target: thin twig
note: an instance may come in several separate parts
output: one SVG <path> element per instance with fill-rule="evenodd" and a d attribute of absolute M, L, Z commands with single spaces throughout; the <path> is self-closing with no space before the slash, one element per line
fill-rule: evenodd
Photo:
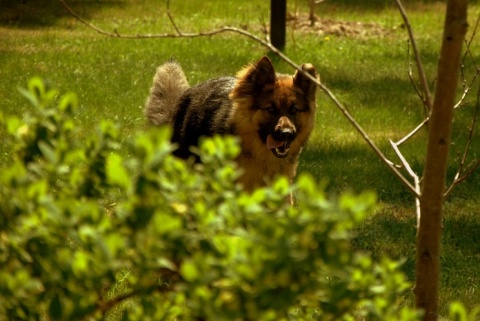
<path fill-rule="evenodd" d="M 141 288 L 113 298 L 107 301 L 102 300 L 96 304 L 97 310 L 101 311 L 104 315 L 106 313 L 119 304 L 125 301 L 144 294 L 161 293 L 166 293 L 171 291 L 171 288 L 167 285 L 153 284 L 145 288 Z"/>
<path fill-rule="evenodd" d="M 233 27 L 223 27 L 218 29 L 205 32 L 191 33 L 178 33 L 179 31 L 175 26 L 177 33 L 173 34 L 172 33 L 154 34 L 143 34 L 129 35 L 121 34 L 116 30 L 112 33 L 113 32 L 108 32 L 98 27 L 82 18 L 63 0 L 58 0 L 70 14 L 86 26 L 94 30 L 98 33 L 109 37 L 125 39 L 144 39 L 167 38 L 187 38 L 206 37 L 228 32 L 235 32 L 243 34 L 248 37 L 252 38 L 256 40 L 255 36 L 241 29 Z"/>
<path fill-rule="evenodd" d="M 432 98 L 428 84 L 419 52 L 416 43 L 415 38 L 413 34 L 412 28 L 406 12 L 400 0 L 395 0 L 405 25 L 407 29 L 414 53 L 416 63 L 421 85 L 424 92 L 423 99 L 424 106 L 428 109 L 428 112 L 430 112 L 432 108 L 433 104 Z"/>
<path fill-rule="evenodd" d="M 480 12 L 477 19 L 471 35 L 469 41 L 465 40 L 466 44 L 466 50 L 462 58 L 462 66 L 461 70 L 463 79 L 463 83 L 464 91 L 461 98 L 454 107 L 455 109 L 461 107 L 463 102 L 470 90 L 477 77 L 480 73 L 480 69 L 477 65 L 474 57 L 470 49 L 474 38 L 475 37 L 480 24 Z M 466 86 L 466 80 L 464 74 L 464 68 L 465 62 L 467 55 L 470 57 L 474 68 L 476 72 L 468 86 Z"/>
<path fill-rule="evenodd" d="M 408 76 L 412 86 L 423 104 L 425 104 L 425 99 L 423 95 L 420 91 L 417 85 L 414 80 L 413 76 L 412 67 L 412 63 L 410 59 L 411 55 L 410 54 L 410 42 L 408 39 L 407 44 L 407 49 L 408 69 Z M 428 110 L 427 106 L 424 106 L 425 113 L 425 117 L 428 117 Z"/>
<path fill-rule="evenodd" d="M 413 178 L 414 182 L 414 187 L 416 192 L 418 196 L 415 199 L 416 209 L 417 223 L 417 227 L 419 226 L 421 213 L 420 204 L 420 197 L 421 193 L 420 182 L 419 176 L 413 171 L 408 162 L 404 157 L 400 150 L 399 151 L 398 145 L 391 140 L 389 140 L 392 147 L 396 153 L 402 164 L 406 170 L 409 175 Z"/>
<path fill-rule="evenodd" d="M 455 187 L 472 175 L 475 170 L 480 167 L 480 159 L 474 161 L 469 165 L 467 170 L 462 174 L 469 151 L 472 143 L 480 106 L 480 83 L 477 91 L 475 108 L 471 126 L 469 130 L 469 134 L 462 158 L 461 157 L 460 163 L 451 185 L 447 189 L 444 195 L 445 198 L 448 197 Z M 480 25 L 480 13 L 479 13 L 471 36 L 466 45 L 467 49 L 462 58 L 462 66 L 468 54 L 471 59 L 476 72 L 469 85 L 465 88 L 461 98 L 454 108 L 458 108 L 463 102 L 480 73 L 480 68 L 477 67 L 474 57 L 470 49 L 471 44 L 475 36 Z"/>
<path fill-rule="evenodd" d="M 170 0 L 168 0 L 166 1 L 167 11 L 167 15 L 172 25 L 176 31 L 179 36 L 182 36 L 182 33 L 177 26 L 173 18 L 173 17 L 170 12 Z"/>
<path fill-rule="evenodd" d="M 471 52 L 469 42 L 467 42 L 467 47 L 464 56 L 464 60 L 467 54 L 471 57 L 471 58 L 474 68 L 476 71 L 469 84 L 465 85 L 466 84 L 466 80 L 464 74 L 464 62 L 462 59 L 462 66 L 461 70 L 463 79 L 463 84 L 464 90 L 462 96 L 455 106 L 453 107 L 456 109 L 462 106 L 463 103 L 470 90 L 480 73 L 480 69 L 476 65 L 475 59 L 472 53 Z M 479 18 L 480 20 L 480 15 Z"/>
<path fill-rule="evenodd" d="M 472 164 L 465 174 L 458 178 L 454 180 L 454 181 L 448 188 L 444 195 L 445 200 L 449 195 L 450 195 L 454 188 L 469 177 L 479 168 L 480 168 L 480 159 L 479 159 L 472 163 Z"/>
<path fill-rule="evenodd" d="M 398 142 L 394 143 L 399 146 L 416 134 L 425 124 L 427 124 L 430 118 L 428 117 L 427 117 L 416 127 L 408 134 L 400 140 Z"/>
<path fill-rule="evenodd" d="M 408 75 L 411 83 L 417 95 L 421 100 L 423 103 L 425 100 L 417 85 L 415 83 L 412 72 L 412 64 L 410 60 L 410 41 L 408 41 L 407 53 L 408 61 Z M 395 143 L 398 147 L 404 143 L 416 134 L 421 128 L 427 124 L 429 120 L 429 116 L 425 114 L 425 119 L 407 135 L 397 142 Z M 427 111 L 427 109 L 424 110 Z"/>
<path fill-rule="evenodd" d="M 476 70 L 478 70 L 478 68 L 474 59 L 472 58 L 474 58 L 470 50 L 471 44 L 476 35 L 477 32 L 480 25 L 480 14 L 479 12 L 475 25 L 473 29 L 472 34 L 469 40 L 466 45 L 467 49 L 467 53 L 471 56 L 473 64 Z M 462 60 L 463 62 L 463 59 Z"/>
<path fill-rule="evenodd" d="M 454 105 L 454 109 L 457 109 L 463 106 L 467 96 L 470 91 L 472 86 L 479 75 L 480 74 L 480 70 L 477 70 L 477 71 L 470 81 L 469 85 L 465 86 L 464 84 L 464 90 L 461 97 L 458 102 Z"/>
<path fill-rule="evenodd" d="M 461 158 L 459 166 L 453 182 L 448 188 L 445 194 L 446 198 L 456 186 L 463 181 L 469 177 L 480 165 L 480 159 L 474 162 L 462 176 L 462 173 L 470 148 L 473 139 L 476 122 L 477 122 L 480 105 L 480 84 L 477 92 L 476 103 L 473 117 L 471 126 L 469 130 L 469 135 L 464 151 L 462 158 Z"/>

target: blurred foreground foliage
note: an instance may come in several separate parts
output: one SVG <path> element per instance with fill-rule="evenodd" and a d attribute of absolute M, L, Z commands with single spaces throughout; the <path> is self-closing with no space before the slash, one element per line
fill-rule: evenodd
<path fill-rule="evenodd" d="M 399 263 L 386 259 L 374 263 L 368 256 L 353 252 L 350 243 L 355 227 L 373 210 L 376 196 L 367 193 L 359 196 L 345 195 L 335 200 L 328 200 L 321 189 L 309 175 L 300 175 L 293 187 L 282 177 L 271 186 L 248 194 L 234 183 L 240 172 L 233 161 L 240 148 L 233 137 L 205 139 L 198 150 L 203 164 L 192 164 L 172 157 L 169 128 L 154 128 L 142 133 L 127 143 L 121 143 L 118 128 L 110 121 L 101 121 L 87 141 L 78 142 L 75 121 L 77 103 L 75 94 L 60 95 L 57 91 L 47 89 L 41 79 L 33 78 L 22 93 L 33 106 L 32 113 L 22 118 L 1 119 L 9 138 L 5 142 L 11 149 L 10 160 L 0 168 L 0 320 L 83 320 L 87 319 L 136 320 L 417 320 L 419 315 L 401 302 L 410 286 L 399 269 Z M 287 205 L 284 198 L 293 190 L 297 203 L 294 207 Z M 462 305 L 456 305 L 457 314 L 462 316 Z"/>

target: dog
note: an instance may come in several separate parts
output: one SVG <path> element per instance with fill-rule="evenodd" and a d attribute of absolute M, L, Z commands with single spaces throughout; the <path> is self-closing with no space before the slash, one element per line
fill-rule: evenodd
<path fill-rule="evenodd" d="M 267 185 L 280 175 L 286 176 L 292 182 L 295 176 L 300 154 L 314 127 L 316 110 L 316 84 L 298 70 L 293 76 L 276 73 L 270 59 L 265 55 L 255 64 L 247 66 L 240 70 L 235 77 L 222 77 L 211 79 L 192 87 L 188 83 L 186 76 L 179 64 L 174 61 L 166 62 L 157 69 L 144 111 L 147 119 L 154 125 L 170 125 L 173 129 L 172 142 L 179 146 L 173 154 L 186 159 L 192 156 L 190 146 L 197 146 L 199 137 L 218 135 L 234 135 L 240 138 L 241 152 L 236 161 L 243 172 L 238 181 L 247 192 Z M 317 79 L 318 75 L 312 64 L 303 64 L 300 69 Z"/>

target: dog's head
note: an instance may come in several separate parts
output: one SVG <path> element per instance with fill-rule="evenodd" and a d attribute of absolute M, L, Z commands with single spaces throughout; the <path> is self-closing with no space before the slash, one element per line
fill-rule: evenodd
<path fill-rule="evenodd" d="M 318 77 L 315 68 L 310 64 L 303 64 L 301 68 L 303 72 L 297 71 L 293 76 L 276 74 L 269 58 L 265 56 L 254 65 L 247 67 L 238 73 L 236 85 L 230 95 L 231 99 L 236 103 L 242 114 L 240 125 L 240 132 L 255 131 L 265 148 L 271 150 L 276 157 L 281 158 L 287 157 L 294 146 L 295 154 L 299 153 L 301 148 L 308 138 L 313 128 L 316 105 L 315 98 L 316 86 L 304 73 L 308 74 L 314 78 Z"/>

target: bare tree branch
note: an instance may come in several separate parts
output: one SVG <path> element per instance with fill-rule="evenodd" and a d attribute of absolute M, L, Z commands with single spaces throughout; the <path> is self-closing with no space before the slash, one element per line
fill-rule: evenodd
<path fill-rule="evenodd" d="M 310 10 L 309 14 L 310 26 L 314 26 L 316 20 L 315 17 L 315 9 L 316 5 L 317 5 L 327 0 L 309 0 L 309 10 Z"/>
<path fill-rule="evenodd" d="M 81 17 L 63 0 L 58 0 L 64 7 L 68 12 L 83 24 L 88 27 L 105 36 L 116 38 L 127 39 L 143 39 L 166 38 L 189 38 L 206 37 L 224 33 L 232 32 L 241 34 L 257 41 L 263 42 L 263 40 L 256 36 L 242 29 L 234 27 L 222 27 L 217 29 L 204 32 L 192 33 L 183 33 L 179 31 L 175 24 L 172 24 L 177 32 L 173 34 L 172 33 L 154 34 L 141 34 L 131 35 L 121 34 L 116 30 L 114 28 L 114 32 L 109 32 L 102 29 L 87 21 Z M 167 16 L 172 17 L 168 11 Z"/>
<path fill-rule="evenodd" d="M 479 167 L 480 169 L 480 159 L 478 159 L 470 164 L 468 170 L 461 176 L 456 178 L 454 182 L 446 192 L 444 197 L 448 197 L 453 189 L 455 187 L 472 175 Z"/>
<path fill-rule="evenodd" d="M 451 185 L 450 185 L 445 193 L 445 198 L 448 197 L 454 188 L 469 177 L 476 169 L 480 167 L 480 159 L 477 160 L 470 164 L 465 172 L 463 172 L 464 167 L 470 148 L 473 138 L 475 126 L 478 118 L 478 114 L 480 107 L 480 84 L 477 93 L 476 103 L 473 117 L 471 126 L 469 130 L 469 135 L 464 151 L 463 155 L 460 161 L 459 167 L 456 173 L 453 181 Z"/>
<path fill-rule="evenodd" d="M 408 57 L 410 57 L 410 43 L 412 47 L 418 72 L 421 83 L 423 94 L 420 90 L 413 79 L 412 64 L 409 59 L 408 76 L 413 87 L 418 96 L 421 100 L 425 108 L 425 119 L 407 135 L 395 143 L 391 143 L 395 145 L 394 149 L 398 155 L 402 153 L 397 148 L 415 135 L 419 130 L 427 124 L 430 118 L 429 114 L 433 104 L 429 88 L 418 49 L 410 22 L 405 10 L 400 0 L 395 0 L 409 35 L 408 48 Z M 404 165 L 408 164 L 404 158 Z"/>
<path fill-rule="evenodd" d="M 425 118 L 426 117 L 428 117 L 429 111 L 429 109 L 425 105 L 425 101 L 424 96 L 421 92 L 416 83 L 413 76 L 412 65 L 412 63 L 410 59 L 411 56 L 410 51 L 410 41 L 409 39 L 407 48 L 408 66 L 408 76 L 412 86 L 414 89 L 417 95 L 420 99 L 424 105 Z"/>
<path fill-rule="evenodd" d="M 423 66 L 413 33 L 411 25 L 406 12 L 400 0 L 395 0 L 408 32 L 410 41 L 412 45 L 413 50 L 417 67 L 418 73 L 423 91 L 424 92 L 422 101 L 424 105 L 428 112 L 430 112 L 432 108 L 433 104 L 432 98 Z"/>
<path fill-rule="evenodd" d="M 463 87 L 464 89 L 461 97 L 454 107 L 454 109 L 459 108 L 465 104 L 465 100 L 479 76 L 480 74 L 480 69 L 477 65 L 471 50 L 471 45 L 480 25 L 480 13 L 479 15 L 474 28 L 469 40 L 466 43 L 466 49 L 462 59 L 462 66 L 461 73 L 463 81 Z M 477 101 L 471 127 L 470 126 L 468 140 L 466 145 L 456 174 L 452 183 L 447 189 L 445 193 L 445 198 L 449 196 L 453 189 L 459 184 L 468 178 L 476 169 L 480 167 L 480 159 L 471 163 L 465 172 L 464 171 L 466 161 L 473 139 L 473 135 L 478 116 L 480 88 L 477 94 Z M 427 116 L 419 125 L 403 138 L 395 143 L 391 142 L 392 146 L 401 160 L 404 167 L 408 170 L 407 164 L 402 157 L 398 147 L 416 134 L 421 128 L 427 124 L 431 117 Z M 475 72 L 471 79 L 467 82 L 464 71 L 465 67 L 465 61 L 468 55 L 471 59 Z M 413 80 L 412 71 L 410 62 L 408 75 L 415 90 L 424 103 L 423 97 Z M 410 40 L 413 40 L 413 33 L 412 33 L 408 23 L 406 23 L 410 36 Z M 414 42 L 412 42 L 416 57 L 417 55 Z M 407 16 L 402 14 L 403 18 L 408 20 Z M 402 5 L 399 0 L 396 0 L 398 4 Z M 419 62 L 417 59 L 417 66 Z"/>
<path fill-rule="evenodd" d="M 469 131 L 468 139 L 461 159 L 460 160 L 459 166 L 453 180 L 452 184 L 448 187 L 444 197 L 448 197 L 454 189 L 458 185 L 472 175 L 480 166 L 480 159 L 475 160 L 468 165 L 466 170 L 464 171 L 465 164 L 468 156 L 473 138 L 474 132 L 478 118 L 478 115 L 480 107 L 480 83 L 477 91 L 475 107 L 471 125 Z M 462 58 L 462 72 L 464 92 L 454 108 L 458 108 L 462 106 L 467 95 L 480 74 L 480 69 L 477 65 L 474 57 L 470 49 L 471 45 L 480 25 L 480 13 L 476 21 L 472 34 L 466 44 L 466 50 Z M 476 71 L 469 84 L 465 85 L 466 81 L 464 73 L 464 69 L 465 61 L 467 56 L 469 56 Z"/>
<path fill-rule="evenodd" d="M 472 62 L 476 71 L 476 72 L 470 81 L 468 85 L 466 85 L 467 82 L 465 78 L 465 75 L 464 71 L 465 67 L 463 61 L 462 62 L 461 74 L 463 79 L 463 82 L 462 82 L 464 90 L 460 99 L 455 105 L 454 107 L 455 109 L 459 108 L 463 106 L 466 98 L 477 78 L 480 74 L 480 69 L 476 66 L 474 58 L 469 46 L 467 46 L 467 49 L 465 54 L 466 56 L 467 52 L 472 59 Z"/>
<path fill-rule="evenodd" d="M 427 108 L 425 108 L 426 115 L 424 120 L 409 133 L 401 139 L 395 143 L 394 143 L 397 147 L 401 145 L 407 141 L 412 137 L 423 127 L 428 123 L 429 119 L 428 112 Z M 413 79 L 412 64 L 409 57 L 408 68 L 408 73 L 409 79 L 418 97 L 424 102 L 424 100 L 423 96 L 418 87 L 415 83 L 414 79 Z M 407 56 L 410 57 L 410 39 L 408 42 Z M 409 17 L 405 17 L 406 20 Z"/>
<path fill-rule="evenodd" d="M 465 104 L 465 100 L 467 96 L 471 89 L 471 88 L 479 74 L 480 74 L 480 70 L 478 70 L 472 78 L 469 84 L 470 85 L 466 85 L 466 80 L 463 81 L 464 90 L 461 97 L 457 103 L 455 104 L 454 109 L 457 109 L 461 107 Z M 462 68 L 462 76 L 463 74 L 463 66 Z"/>
<path fill-rule="evenodd" d="M 467 49 L 466 53 L 468 53 L 473 59 L 473 56 L 470 50 L 471 45 L 475 37 L 479 27 L 480 27 L 480 13 L 479 13 L 471 36 L 466 45 Z M 473 62 L 473 63 L 476 70 L 478 70 L 479 69 L 476 64 L 474 59 Z M 463 57 L 462 62 L 464 59 Z"/>
<path fill-rule="evenodd" d="M 420 180 L 419 176 L 413 171 L 408 162 L 404 157 L 398 147 L 399 143 L 395 143 L 391 140 L 390 139 L 390 143 L 392 147 L 396 153 L 407 172 L 413 179 L 414 181 L 414 187 L 417 193 L 417 195 L 421 195 L 421 191 Z M 417 227 L 419 226 L 421 213 L 420 208 L 420 198 L 416 196 L 415 201 L 416 207 Z"/>
<path fill-rule="evenodd" d="M 477 65 L 474 57 L 471 51 L 471 45 L 475 37 L 480 24 L 480 13 L 477 19 L 476 23 L 471 36 L 469 40 L 464 42 L 466 42 L 466 50 L 462 58 L 462 65 L 461 72 L 463 80 L 463 85 L 464 91 L 461 98 L 457 103 L 454 108 L 458 108 L 462 106 L 467 95 L 470 91 L 475 81 L 480 73 L 480 69 Z M 467 56 L 469 56 L 473 65 L 474 69 L 476 72 L 472 78 L 468 85 L 466 85 L 467 81 L 466 82 L 464 71 L 465 65 L 465 61 Z"/>
<path fill-rule="evenodd" d="M 428 122 L 430 118 L 428 117 L 427 117 L 416 127 L 408 134 L 400 140 L 398 142 L 394 143 L 399 146 L 400 145 L 404 143 L 413 136 Z"/>
<path fill-rule="evenodd" d="M 182 34 L 182 33 L 177 26 L 173 18 L 173 17 L 170 12 L 170 0 L 167 0 L 167 15 L 172 25 L 176 31 L 179 36 L 183 35 Z"/>

